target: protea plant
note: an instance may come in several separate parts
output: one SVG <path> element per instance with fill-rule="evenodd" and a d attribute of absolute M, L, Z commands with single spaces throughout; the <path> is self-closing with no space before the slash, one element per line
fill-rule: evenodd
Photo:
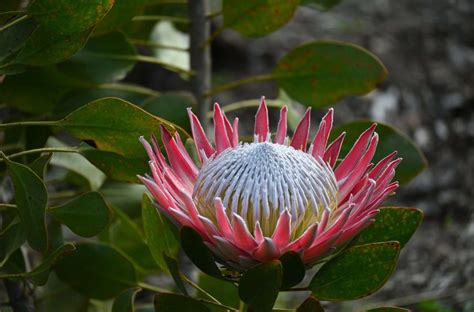
<path fill-rule="evenodd" d="M 150 145 L 144 138 L 140 138 L 150 158 L 151 174 L 140 178 L 153 196 L 159 209 L 178 225 L 190 227 L 197 231 L 220 263 L 233 270 L 243 271 L 256 265 L 276 259 L 288 251 L 297 252 L 307 268 L 328 255 L 372 223 L 382 201 L 398 187 L 398 182 L 391 182 L 401 158 L 395 159 L 395 151 L 375 164 L 371 163 L 379 139 L 374 124 L 362 133 L 352 148 L 341 161 L 339 156 L 345 132 L 328 144 L 333 122 L 333 109 L 323 117 L 315 136 L 307 148 L 310 129 L 310 110 L 308 109 L 290 139 L 287 135 L 287 107 L 282 108 L 275 136 L 269 130 L 268 110 L 263 97 L 256 115 L 253 143 L 243 143 L 239 141 L 237 117 L 232 124 L 218 105 L 214 105 L 214 144 L 210 143 L 197 117 L 189 110 L 192 133 L 200 162 L 195 164 L 185 148 L 179 134 L 172 134 L 163 127 L 162 138 L 168 160 L 162 155 L 157 140 L 153 137 Z"/>

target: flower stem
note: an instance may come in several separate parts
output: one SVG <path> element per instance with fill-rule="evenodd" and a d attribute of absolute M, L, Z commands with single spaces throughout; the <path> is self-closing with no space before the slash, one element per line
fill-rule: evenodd
<path fill-rule="evenodd" d="M 80 149 L 73 147 L 69 148 L 41 148 L 28 150 L 9 155 L 6 156 L 10 159 L 18 157 L 31 154 L 40 153 L 52 152 L 69 153 L 80 153 Z M 4 159 L 0 159 L 1 162 Z"/>
<path fill-rule="evenodd" d="M 105 83 L 103 84 L 97 85 L 97 89 L 102 89 L 115 90 L 128 92 L 145 95 L 150 96 L 159 96 L 160 92 L 147 88 L 130 84 L 122 83 Z"/>
<path fill-rule="evenodd" d="M 144 282 L 138 282 L 138 286 L 144 289 L 149 290 L 154 292 L 163 293 L 169 293 L 169 290 L 164 289 Z"/>
<path fill-rule="evenodd" d="M 0 129 L 5 128 L 15 127 L 24 126 L 52 126 L 57 122 L 55 121 L 18 121 L 20 122 L 16 122 L 6 123 L 0 124 Z"/>
<path fill-rule="evenodd" d="M 275 76 L 272 74 L 261 74 L 263 75 L 258 75 L 238 80 L 219 86 L 216 87 L 207 91 L 205 95 L 209 97 L 213 96 L 219 93 L 232 89 L 236 88 L 242 85 L 248 84 L 256 82 L 267 81 L 275 79 Z"/>

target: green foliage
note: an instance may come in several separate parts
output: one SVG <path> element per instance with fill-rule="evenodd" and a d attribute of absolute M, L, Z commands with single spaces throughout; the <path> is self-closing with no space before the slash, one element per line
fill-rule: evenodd
<path fill-rule="evenodd" d="M 104 200 L 100 194 L 96 192 L 90 192 L 79 196 L 68 202 L 60 206 L 48 208 L 48 213 L 58 220 L 60 222 L 68 226 L 71 230 L 73 232 L 82 237 L 91 237 L 96 235 L 102 231 L 108 223 L 110 218 L 110 212 Z"/>
<path fill-rule="evenodd" d="M 233 29 L 249 37 L 260 37 L 275 31 L 287 23 L 292 17 L 298 5 L 299 1 L 295 0 L 263 0 L 249 1 L 227 0 L 223 2 L 223 14 L 225 26 Z"/>
<path fill-rule="evenodd" d="M 423 171 L 426 167 L 426 161 L 422 153 L 416 146 L 412 140 L 398 130 L 388 125 L 378 123 L 376 130 L 380 138 L 374 158 L 375 162 L 394 151 L 397 151 L 399 157 L 404 158 L 396 170 L 396 175 L 394 179 L 399 181 L 402 184 L 406 184 Z M 368 121 L 355 121 L 336 128 L 332 131 L 331 137 L 335 137 L 345 131 L 346 135 L 341 151 L 342 156 L 348 152 L 360 134 L 374 122 Z"/>
<path fill-rule="evenodd" d="M 331 301 L 344 300 L 353 300 L 367 296 L 378 290 L 384 284 L 394 271 L 398 258 L 400 248 L 400 244 L 394 240 L 390 242 L 376 243 L 357 246 L 351 248 L 343 252 L 333 259 L 328 262 L 316 273 L 309 286 L 315 297 L 321 300 Z"/>
<path fill-rule="evenodd" d="M 308 297 L 297 309 L 296 312 L 324 312 L 324 310 L 321 305 L 317 299 L 311 296 L 312 297 Z"/>
<path fill-rule="evenodd" d="M 282 265 L 280 261 L 275 260 L 267 263 L 261 264 L 245 272 L 240 280 L 239 287 L 239 295 L 242 301 L 249 305 L 249 308 L 262 312 L 271 311 L 281 286 L 283 273 Z"/>
<path fill-rule="evenodd" d="M 331 41 L 317 41 L 305 44 L 292 50 L 280 60 L 273 74 L 281 87 L 293 98 L 307 106 L 318 107 L 328 106 L 349 95 L 361 95 L 373 90 L 375 86 L 386 78 L 387 72 L 381 61 L 365 49 L 351 44 Z"/>
<path fill-rule="evenodd" d="M 388 241 L 397 241 L 400 243 L 400 247 L 403 248 L 404 246 L 415 232 L 422 220 L 423 214 L 421 210 L 414 208 L 388 207 L 380 208 L 380 211 L 375 218 L 375 222 L 371 225 L 363 230 L 351 243 L 351 246 Z"/>
<path fill-rule="evenodd" d="M 80 293 L 90 298 L 105 299 L 111 298 L 117 296 L 120 292 L 137 284 L 136 272 L 131 262 L 115 249 L 107 245 L 92 243 L 82 243 L 76 245 L 76 250 L 72 255 L 63 258 L 56 264 L 55 269 L 56 273 L 61 280 Z"/>
<path fill-rule="evenodd" d="M 284 289 L 290 288 L 296 285 L 303 280 L 305 274 L 306 268 L 305 268 L 300 256 L 298 253 L 289 251 L 280 257 L 280 261 L 282 265 L 283 271 L 282 279 L 282 283 L 281 287 Z"/>
<path fill-rule="evenodd" d="M 141 289 L 139 288 L 133 288 L 123 291 L 114 301 L 114 303 L 112 308 L 112 312 L 133 312 L 135 311 L 134 306 L 134 301 L 137 294 Z"/>
<path fill-rule="evenodd" d="M 19 218 L 26 234 L 27 240 L 31 247 L 39 251 L 46 251 L 48 246 L 45 216 L 48 195 L 45 185 L 35 172 L 26 166 L 8 159 L 1 151 L 0 153 L 7 165 L 8 171 L 12 178 L 15 191 L 15 198 L 17 205 L 17 210 Z"/>

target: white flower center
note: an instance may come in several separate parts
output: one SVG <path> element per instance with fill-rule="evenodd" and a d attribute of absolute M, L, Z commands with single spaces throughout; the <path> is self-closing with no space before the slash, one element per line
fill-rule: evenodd
<path fill-rule="evenodd" d="M 288 209 L 292 217 L 292 228 L 293 236 L 300 234 L 310 224 L 319 221 L 324 209 L 335 209 L 337 205 L 337 184 L 332 169 L 322 161 L 318 161 L 306 153 L 284 145 L 266 142 L 246 144 L 225 150 L 215 158 L 208 161 L 201 169 L 193 193 L 194 200 L 200 213 L 216 222 L 214 204 L 214 198 L 220 197 L 229 216 L 234 212 L 243 217 L 247 222 L 250 232 L 258 219 L 265 235 L 270 236 L 275 228 L 279 215 L 284 209 Z"/>

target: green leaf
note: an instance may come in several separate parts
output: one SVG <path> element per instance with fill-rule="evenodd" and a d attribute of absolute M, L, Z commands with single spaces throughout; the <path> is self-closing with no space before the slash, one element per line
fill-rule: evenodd
<path fill-rule="evenodd" d="M 36 29 L 37 25 L 32 19 L 28 19 L 11 26 L 13 27 L 8 28 L 0 33 L 0 66 L 9 62 L 14 56 L 24 45 L 26 41 L 35 29 Z"/>
<path fill-rule="evenodd" d="M 71 255 L 62 259 L 56 266 L 55 270 L 59 278 L 66 283 L 79 292 L 91 298 L 102 299 L 112 298 L 116 296 L 124 290 L 137 285 L 137 279 L 135 270 L 131 262 L 114 248 L 108 245 L 92 243 L 81 243 L 76 245 L 76 251 Z"/>
<path fill-rule="evenodd" d="M 110 312 L 133 312 L 135 311 L 134 306 L 135 297 L 137 293 L 142 289 L 139 288 L 132 288 L 124 291 L 115 299 L 113 304 L 112 311 Z"/>
<path fill-rule="evenodd" d="M 255 267 L 250 269 L 244 273 L 239 282 L 239 295 L 242 301 L 249 305 L 249 308 L 261 312 L 271 311 L 278 295 L 281 286 L 283 273 L 281 261 L 274 260 L 270 262 L 260 264 Z"/>
<path fill-rule="evenodd" d="M 145 5 L 147 4 L 147 0 L 121 1 L 116 0 L 113 7 L 107 15 L 97 26 L 95 30 L 96 35 L 107 33 L 116 30 L 120 28 L 129 22 L 133 17 L 142 13 Z"/>
<path fill-rule="evenodd" d="M 162 293 L 155 296 L 154 304 L 155 306 L 155 311 L 160 312 L 174 312 L 178 311 L 183 312 L 210 312 L 209 308 L 197 300 L 190 297 L 168 293 Z"/>
<path fill-rule="evenodd" d="M 52 252 L 44 258 L 42 263 L 38 266 L 29 272 L 21 273 L 0 274 L 0 278 L 26 278 L 31 280 L 36 285 L 43 285 L 47 282 L 50 270 L 53 265 L 62 257 L 66 254 L 71 253 L 75 248 L 73 244 L 67 244 L 58 248 Z"/>
<path fill-rule="evenodd" d="M 12 178 L 15 191 L 15 198 L 19 217 L 22 225 L 26 233 L 27 240 L 31 247 L 39 251 L 45 251 L 48 245 L 45 218 L 45 213 L 48 194 L 45 186 L 42 180 L 31 169 L 26 166 L 8 159 L 4 154 L 0 152 L 7 166 L 8 171 Z"/>
<path fill-rule="evenodd" d="M 0 268 L 0 275 L 5 275 L 7 276 L 19 274 L 23 274 L 26 270 L 26 265 L 23 253 L 19 247 L 18 249 L 17 249 L 13 252 L 4 264 Z"/>
<path fill-rule="evenodd" d="M 46 171 L 48 165 L 52 157 L 52 153 L 47 153 L 42 155 L 37 158 L 31 163 L 29 167 L 41 178 L 44 178 Z"/>
<path fill-rule="evenodd" d="M 33 17 L 46 28 L 52 32 L 63 34 L 68 34 L 80 32 L 89 29 L 99 22 L 109 11 L 114 3 L 114 0 L 77 0 L 73 1 L 67 0 L 36 0 L 28 7 L 28 15 Z"/>
<path fill-rule="evenodd" d="M 49 277 L 48 281 L 45 286 L 38 288 L 38 291 L 35 291 L 36 298 L 35 303 L 35 307 L 38 312 L 45 312 L 56 311 L 61 312 L 65 311 L 70 312 L 83 312 L 87 310 L 89 299 L 73 290 L 67 285 L 60 281 L 54 272 L 52 272 Z"/>
<path fill-rule="evenodd" d="M 376 130 L 380 138 L 373 161 L 374 162 L 378 161 L 395 150 L 398 152 L 398 156 L 404 159 L 396 169 L 396 174 L 394 179 L 399 181 L 402 184 L 406 184 L 423 171 L 427 166 L 426 161 L 422 153 L 416 146 L 412 140 L 398 130 L 386 124 L 378 123 Z M 345 130 L 346 136 L 341 151 L 341 155 L 346 155 L 357 139 L 362 132 L 371 126 L 372 121 L 355 121 L 343 125 L 334 129 L 331 134 L 331 137 L 334 138 Z"/>
<path fill-rule="evenodd" d="M 403 308 L 395 307 L 379 307 L 377 308 L 370 309 L 368 310 L 363 310 L 366 312 L 410 312 L 411 310 Z"/>
<path fill-rule="evenodd" d="M 281 87 L 293 98 L 305 105 L 319 108 L 334 104 L 341 99 L 347 96 L 365 94 L 374 89 L 377 84 L 386 79 L 387 72 L 381 61 L 368 51 L 358 46 L 346 43 L 327 41 L 316 41 L 305 44 L 294 49 L 284 56 L 279 62 L 273 74 Z"/>
<path fill-rule="evenodd" d="M 200 273 L 199 276 L 198 285 L 209 293 L 214 297 L 219 300 L 222 304 L 233 307 L 238 307 L 240 300 L 238 294 L 238 289 L 233 283 L 214 278 L 208 275 Z M 222 312 L 222 308 L 209 305 L 210 311 Z M 198 297 L 204 299 L 209 298 L 204 294 L 202 292 L 198 292 Z"/>
<path fill-rule="evenodd" d="M 263 0 L 249 1 L 227 0 L 223 2 L 223 11 L 224 25 L 250 37 L 260 37 L 275 31 L 287 23 L 293 16 L 299 2 L 298 0 Z"/>
<path fill-rule="evenodd" d="M 388 207 L 383 207 L 375 218 L 375 222 L 365 229 L 351 242 L 351 246 L 362 245 L 370 243 L 389 241 L 398 241 L 400 244 L 400 248 L 403 248 L 404 246 L 415 232 L 421 222 L 423 217 L 423 213 L 421 210 L 414 208 Z"/>
<path fill-rule="evenodd" d="M 311 296 L 310 295 L 296 310 L 296 312 L 324 312 L 324 310 L 323 308 L 317 299 Z"/>
<path fill-rule="evenodd" d="M 282 255 L 279 259 L 281 263 L 283 268 L 282 285 L 282 289 L 287 289 L 292 287 L 296 285 L 302 281 L 305 275 L 306 270 L 304 264 L 301 259 L 298 253 L 290 251 Z"/>
<path fill-rule="evenodd" d="M 180 126 L 188 131 L 190 130 L 189 118 L 188 117 L 187 108 L 195 108 L 196 104 L 194 99 L 191 95 L 187 94 L 164 94 L 159 96 L 150 98 L 143 103 L 142 108 L 146 111 L 156 116 L 158 116 Z"/>
<path fill-rule="evenodd" d="M 149 248 L 145 242 L 144 236 L 141 230 L 134 221 L 130 219 L 124 212 L 119 209 L 114 209 L 117 220 L 111 226 L 109 230 L 110 234 L 110 241 L 115 247 L 121 251 L 131 260 L 138 270 L 142 272 L 157 271 L 158 267 L 153 258 Z"/>
<path fill-rule="evenodd" d="M 110 218 L 110 211 L 101 195 L 97 192 L 90 192 L 81 195 L 62 205 L 57 207 L 49 208 L 47 212 L 56 219 L 67 226 L 76 234 L 83 237 L 93 237 L 102 231 L 108 223 Z"/>
<path fill-rule="evenodd" d="M 83 80 L 98 83 L 109 82 L 123 79 L 126 75 L 134 66 L 136 62 L 125 58 L 136 56 L 136 49 L 128 42 L 126 37 L 121 33 L 115 32 L 105 35 L 92 38 L 88 41 L 84 48 L 67 61 L 58 65 L 59 70 L 70 75 Z"/>
<path fill-rule="evenodd" d="M 119 209 L 124 212 L 132 218 L 139 218 L 141 215 L 142 195 L 146 192 L 146 187 L 141 184 L 133 184 L 117 182 L 107 182 L 101 189 L 100 191 L 103 196 L 110 207 L 115 207 Z"/>
<path fill-rule="evenodd" d="M 115 98 L 105 98 L 90 103 L 80 108 L 55 124 L 65 129 L 73 135 L 83 140 L 93 140 L 98 148 L 104 150 L 114 152 L 128 157 L 139 156 L 143 156 L 145 152 L 143 147 L 137 139 L 141 136 L 147 136 L 160 133 L 160 125 L 165 125 L 173 130 L 173 126 L 169 122 L 151 115 L 140 108 L 128 102 Z"/>
<path fill-rule="evenodd" d="M 134 157 L 130 158 L 111 152 L 104 151 L 92 148 L 87 148 L 81 147 L 81 154 L 96 167 L 106 174 L 108 178 L 118 181 L 133 183 L 139 183 L 137 176 L 139 174 L 143 174 L 149 171 L 149 167 L 145 158 Z"/>
<path fill-rule="evenodd" d="M 4 223 L 2 230 L 0 233 L 0 268 L 6 263 L 11 255 L 25 242 L 26 238 L 25 231 L 17 216 L 5 226 L 6 220 L 2 218 L 2 223 Z"/>
<path fill-rule="evenodd" d="M 37 68 L 21 74 L 6 77 L 0 87 L 0 98 L 8 105 L 24 112 L 36 114 L 48 113 L 73 86 L 71 79 L 58 72 L 55 67 L 47 67 L 43 68 Z"/>
<path fill-rule="evenodd" d="M 202 237 L 193 229 L 189 227 L 183 226 L 180 231 L 181 245 L 184 251 L 193 263 L 203 272 L 214 277 L 218 278 L 222 278 L 221 273 L 215 262 L 214 258 L 211 252 L 208 248 L 203 242 Z"/>
<path fill-rule="evenodd" d="M 77 33 L 65 34 L 52 33 L 51 31 L 40 26 L 33 32 L 26 42 L 24 46 L 12 62 L 19 64 L 41 66 L 53 64 L 66 60 L 82 48 L 86 42 L 92 30 L 85 30 Z"/>
<path fill-rule="evenodd" d="M 364 297 L 373 293 L 383 286 L 394 271 L 398 258 L 400 245 L 397 241 L 370 244 L 353 247 L 344 251 L 324 265 L 316 274 L 309 285 L 309 289 L 313 292 L 314 296 L 320 300 L 330 301 L 345 300 L 352 300 Z"/>
<path fill-rule="evenodd" d="M 87 180 L 89 188 L 94 191 L 99 189 L 102 185 L 106 179 L 104 173 L 99 170 L 93 165 L 83 156 L 77 153 L 53 153 L 53 156 L 51 160 L 51 165 L 62 167 L 71 171 L 83 177 Z M 50 137 L 47 142 L 47 147 L 51 147 L 64 148 L 68 147 L 68 146 L 54 137 Z"/>
<path fill-rule="evenodd" d="M 176 259 L 173 258 L 168 256 L 164 253 L 163 252 L 163 257 L 166 264 L 166 266 L 173 279 L 178 290 L 183 294 L 187 296 L 189 295 L 183 281 Z"/>
<path fill-rule="evenodd" d="M 163 252 L 170 256 L 175 256 L 179 248 L 179 244 L 172 232 L 170 227 L 173 226 L 157 209 L 154 205 L 151 198 L 146 194 L 144 193 L 142 203 L 142 220 L 147 244 L 156 263 L 162 268 L 166 268 L 165 260 L 163 257 Z"/>

